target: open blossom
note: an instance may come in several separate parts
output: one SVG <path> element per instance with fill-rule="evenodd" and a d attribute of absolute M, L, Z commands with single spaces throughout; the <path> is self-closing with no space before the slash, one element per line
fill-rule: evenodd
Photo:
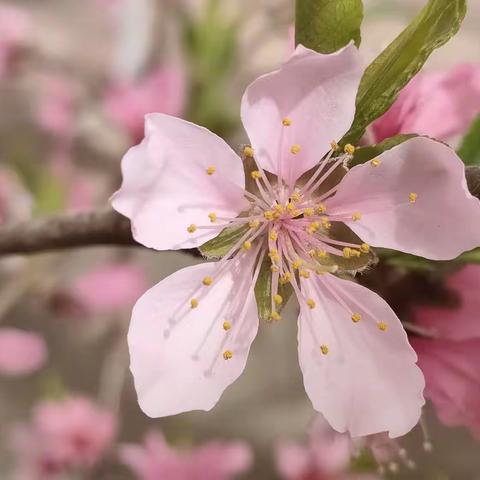
<path fill-rule="evenodd" d="M 257 79 L 248 88 L 242 100 L 242 120 L 252 145 L 244 149 L 245 163 L 215 134 L 188 122 L 158 113 L 146 116 L 146 138 L 127 153 L 122 162 L 123 184 L 111 200 L 115 209 L 131 219 L 134 238 L 145 246 L 159 250 L 201 247 L 204 252 L 215 251 L 222 259 L 179 270 L 149 290 L 135 305 L 128 337 L 132 369 L 141 409 L 150 416 L 165 416 L 196 409 L 211 410 L 225 389 L 242 373 L 259 324 L 255 288 L 258 279 L 271 286 L 270 320 L 278 320 L 290 288 L 301 306 L 298 324 L 299 360 L 308 397 L 335 430 L 358 436 L 384 431 L 395 437 L 406 433 L 417 423 L 423 403 L 424 380 L 401 322 L 381 297 L 345 277 L 373 263 L 372 246 L 392 248 L 433 259 L 449 259 L 480 244 L 480 203 L 467 189 L 462 162 L 448 146 L 426 138 L 414 138 L 361 165 L 348 169 L 354 148 L 347 145 L 343 154 L 331 140 L 343 138 L 354 118 L 356 92 L 362 73 L 358 51 L 352 46 L 330 55 L 321 55 L 300 45 L 288 61 L 278 70 Z"/>
<path fill-rule="evenodd" d="M 146 437 L 143 446 L 129 444 L 121 446 L 119 454 L 122 462 L 129 466 L 139 480 L 157 480 L 161 479 L 176 480 L 228 480 L 248 470 L 252 462 L 252 456 L 249 447 L 241 442 L 226 442 L 214 441 L 204 444 L 189 451 L 177 451 L 168 446 L 163 436 L 157 432 L 150 432 Z"/>
<path fill-rule="evenodd" d="M 475 118 L 480 112 L 480 65 L 462 64 L 449 71 L 420 73 L 403 89 L 396 101 L 386 113 L 372 124 L 372 133 L 378 142 L 395 135 L 403 133 L 416 133 L 426 135 L 446 141 L 465 132 Z"/>
<path fill-rule="evenodd" d="M 433 338 L 413 338 L 413 345 L 419 356 L 419 364 L 426 377 L 426 387 L 425 394 L 432 402 L 436 409 L 439 419 L 448 426 L 465 426 L 478 438 L 480 438 L 480 372 L 478 367 L 480 359 L 480 323 L 478 319 L 480 304 L 478 289 L 480 282 L 480 266 L 470 265 L 450 276 L 447 280 L 447 287 L 456 293 L 460 303 L 456 308 L 425 307 L 416 309 L 415 322 L 432 333 Z"/>
<path fill-rule="evenodd" d="M 0 329 L 0 374 L 7 375 L 23 375 L 31 373 L 41 368 L 45 364 L 47 357 L 47 348 L 45 342 L 41 336 L 35 333 L 24 331 L 14 328 L 9 328 L 5 327 Z"/>
<path fill-rule="evenodd" d="M 91 468 L 99 461 L 113 441 L 116 429 L 116 419 L 111 413 L 100 408 L 86 398 L 80 397 L 71 397 L 60 401 L 49 401 L 38 404 L 35 409 L 31 423 L 17 428 L 15 435 L 15 445 L 18 461 L 18 474 L 15 478 L 22 480 L 46 480 L 60 478 L 61 474 L 72 470 Z"/>

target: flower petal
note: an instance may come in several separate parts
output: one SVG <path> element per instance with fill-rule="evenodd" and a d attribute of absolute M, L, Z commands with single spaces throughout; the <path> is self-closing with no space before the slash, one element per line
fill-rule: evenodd
<path fill-rule="evenodd" d="M 219 234 L 220 229 L 198 230 L 192 234 L 187 231 L 189 225 L 210 225 L 208 214 L 214 211 L 218 216 L 235 217 L 248 205 L 243 194 L 245 179 L 241 161 L 225 142 L 208 130 L 177 118 L 161 114 L 148 114 L 146 118 L 146 138 L 138 145 L 130 149 L 122 160 L 123 184 L 111 199 L 113 207 L 131 220 L 134 238 L 144 245 L 158 250 L 192 248 L 198 246 Z M 216 171 L 210 175 L 206 172 L 212 165 Z"/>
<path fill-rule="evenodd" d="M 407 336 L 399 320 L 383 299 L 371 291 L 353 282 L 340 279 L 331 275 L 326 275 L 302 282 L 302 290 L 306 297 L 314 299 L 316 306 L 313 311 L 303 306 L 299 319 L 299 357 L 306 390 L 316 410 L 320 411 L 335 430 L 342 432 L 347 431 L 353 436 L 362 436 L 389 430 L 391 438 L 406 434 L 418 421 L 424 401 L 422 394 L 425 382 L 420 370 L 415 364 L 417 356 L 408 343 Z M 352 322 L 352 316 L 355 312 L 362 315 L 358 322 Z"/>
<path fill-rule="evenodd" d="M 151 417 L 160 417 L 197 409 L 210 410 L 216 403 L 225 389 L 239 377 L 245 366 L 250 346 L 257 333 L 258 321 L 252 281 L 252 272 L 255 255 L 248 252 L 243 260 L 230 260 L 219 277 L 219 263 L 206 263 L 183 269 L 166 278 L 143 295 L 134 307 L 128 339 L 131 359 L 131 366 L 140 405 L 143 411 Z M 213 283 L 209 286 L 203 286 L 204 277 L 211 277 Z M 192 298 L 197 301 L 196 308 L 191 307 Z M 224 359 L 226 352 L 232 353 L 231 358 Z"/>
<path fill-rule="evenodd" d="M 363 72 L 358 51 L 353 44 L 335 53 L 328 55 L 320 54 L 299 45 L 290 59 L 278 70 L 259 78 L 248 87 L 242 101 L 241 113 L 243 123 L 255 152 L 257 162 L 268 171 L 281 176 L 288 181 L 295 180 L 312 167 L 330 150 L 330 142 L 341 138 L 351 126 L 355 111 L 355 101 L 359 83 Z M 301 150 L 295 154 L 291 153 L 291 147 L 297 144 Z M 283 125 L 283 119 L 290 119 L 291 125 L 287 126 Z"/>
<path fill-rule="evenodd" d="M 464 165 L 452 149 L 441 143 L 421 137 L 411 139 L 379 156 L 380 164 L 375 167 L 369 163 L 353 167 L 341 181 L 337 194 L 326 204 L 330 214 L 347 214 L 359 211 L 363 217 L 358 221 L 346 220 L 346 224 L 369 245 L 394 249 L 436 260 L 445 260 L 454 258 L 464 251 L 480 246 L 480 202 L 469 193 L 465 178 Z M 415 194 L 414 203 L 409 201 L 410 194 Z"/>

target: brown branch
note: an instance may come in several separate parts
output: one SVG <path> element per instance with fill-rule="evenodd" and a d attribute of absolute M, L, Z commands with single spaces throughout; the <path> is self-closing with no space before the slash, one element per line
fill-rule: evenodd
<path fill-rule="evenodd" d="M 90 246 L 107 245 L 140 246 L 132 237 L 129 220 L 110 208 L 105 208 L 93 212 L 74 214 L 60 214 L 18 223 L 0 228 L 0 255 L 11 254 L 23 254 Z"/>
<path fill-rule="evenodd" d="M 129 220 L 108 207 L 93 212 L 77 214 L 61 214 L 20 223 L 0 228 L 0 255 L 37 253 L 41 252 L 74 248 L 105 245 L 118 246 L 134 246 L 141 247 L 132 237 L 130 224 Z M 473 195 L 480 198 L 480 167 L 469 167 L 466 171 L 467 182 Z M 186 253 L 198 256 L 198 250 L 185 250 Z"/>

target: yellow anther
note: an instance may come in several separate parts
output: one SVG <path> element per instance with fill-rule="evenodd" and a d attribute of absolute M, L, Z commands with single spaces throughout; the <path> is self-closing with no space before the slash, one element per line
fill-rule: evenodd
<path fill-rule="evenodd" d="M 209 276 L 207 276 L 203 278 L 202 283 L 206 286 L 210 286 L 213 282 L 213 278 Z"/>
<path fill-rule="evenodd" d="M 316 221 L 315 221 L 311 223 L 310 224 L 307 228 L 307 232 L 311 234 L 315 233 L 320 227 L 320 223 Z"/>
<path fill-rule="evenodd" d="M 310 309 L 314 309 L 316 306 L 316 304 L 314 300 L 310 298 L 306 300 L 306 302 L 308 306 Z"/>
<path fill-rule="evenodd" d="M 293 212 L 295 210 L 295 206 L 293 202 L 288 202 L 286 206 L 287 211 L 289 212 Z"/>
<path fill-rule="evenodd" d="M 334 140 L 333 139 L 330 143 L 331 149 L 335 151 L 336 150 L 337 150 L 339 146 L 338 147 L 338 143 Z"/>
<path fill-rule="evenodd" d="M 360 247 L 360 251 L 363 253 L 369 253 L 370 249 L 370 246 L 368 244 L 364 243 L 362 243 Z"/>
<path fill-rule="evenodd" d="M 274 321 L 276 321 L 281 320 L 281 316 L 278 312 L 274 311 L 273 310 L 270 316 L 270 319 Z"/>
<path fill-rule="evenodd" d="M 278 273 L 279 271 L 279 267 L 275 265 L 271 265 L 270 268 L 271 272 L 274 273 Z"/>
<path fill-rule="evenodd" d="M 292 154 L 296 155 L 297 154 L 301 151 L 301 146 L 297 144 L 294 144 L 291 148 L 290 150 Z"/>
<path fill-rule="evenodd" d="M 316 209 L 317 213 L 322 214 L 326 212 L 326 206 L 324 204 L 321 204 L 317 205 Z"/>
<path fill-rule="evenodd" d="M 282 120 L 282 124 L 285 126 L 291 126 L 292 122 L 292 120 L 290 118 L 286 117 Z"/>
<path fill-rule="evenodd" d="M 281 276 L 280 281 L 280 282 L 282 285 L 290 282 L 291 280 L 291 276 L 290 272 L 286 272 Z"/>
<path fill-rule="evenodd" d="M 299 192 L 298 191 L 294 191 L 291 196 L 290 198 L 292 202 L 299 202 L 301 200 L 301 196 Z"/>
<path fill-rule="evenodd" d="M 314 257 L 318 254 L 317 253 L 315 249 L 312 249 L 307 252 L 309 255 L 309 256 L 313 258 Z"/>
<path fill-rule="evenodd" d="M 373 167 L 378 167 L 381 163 L 381 159 L 379 158 L 375 158 L 370 161 L 372 162 L 370 162 Z"/>
<path fill-rule="evenodd" d="M 197 299 L 193 298 L 192 300 L 191 298 L 190 304 L 192 309 L 194 309 L 198 307 L 199 303 Z"/>
<path fill-rule="evenodd" d="M 264 212 L 263 215 L 266 220 L 270 221 L 274 219 L 274 212 L 269 210 L 268 210 Z"/>
<path fill-rule="evenodd" d="M 248 240 L 243 243 L 243 249 L 246 250 L 250 250 L 252 246 L 252 245 L 251 241 L 248 241 Z"/>
<path fill-rule="evenodd" d="M 329 253 L 324 250 L 319 249 L 318 251 L 317 249 L 317 256 L 320 258 L 327 258 Z"/>
<path fill-rule="evenodd" d="M 354 146 L 350 144 L 346 144 L 344 148 L 344 151 L 346 154 L 353 155 L 355 151 L 355 147 Z"/>
<path fill-rule="evenodd" d="M 275 248 L 273 248 L 269 250 L 269 254 L 268 252 L 269 257 L 276 256 L 278 255 L 278 250 Z"/>
<path fill-rule="evenodd" d="M 300 216 L 302 213 L 302 211 L 298 209 L 295 209 L 291 214 L 293 218 Z"/>
<path fill-rule="evenodd" d="M 233 354 L 230 350 L 226 350 L 223 354 L 223 358 L 226 360 L 230 360 L 233 356 Z"/>
<path fill-rule="evenodd" d="M 353 313 L 351 317 L 351 318 L 354 323 L 357 323 L 361 321 L 362 317 L 360 313 Z"/>
<path fill-rule="evenodd" d="M 343 256 L 346 258 L 350 258 L 352 255 L 352 249 L 349 247 L 345 247 L 343 250 Z"/>
<path fill-rule="evenodd" d="M 257 180 L 261 178 L 261 174 L 260 171 L 256 170 L 255 170 L 251 172 L 251 175 L 252 179 Z"/>
<path fill-rule="evenodd" d="M 304 278 L 306 279 L 310 278 L 310 272 L 307 270 L 300 270 L 299 272 L 299 276 Z"/>
<path fill-rule="evenodd" d="M 309 217 L 309 216 L 313 216 L 314 214 L 315 213 L 313 208 L 309 207 L 306 207 L 303 212 L 304 216 Z"/>
<path fill-rule="evenodd" d="M 273 299 L 276 305 L 281 305 L 283 303 L 283 299 L 281 295 L 277 294 L 275 295 L 274 295 Z"/>
<path fill-rule="evenodd" d="M 353 249 L 352 249 L 350 253 L 351 256 L 354 257 L 360 257 L 361 253 L 359 250 Z"/>
<path fill-rule="evenodd" d="M 323 355 L 327 355 L 329 353 L 329 349 L 327 345 L 321 345 L 320 348 L 321 352 Z"/>
<path fill-rule="evenodd" d="M 409 194 L 409 202 L 413 204 L 415 203 L 418 197 L 419 196 L 415 193 L 413 192 Z"/>
<path fill-rule="evenodd" d="M 260 224 L 260 221 L 257 219 L 253 220 L 249 222 L 249 227 L 253 229 L 258 228 Z"/>
<path fill-rule="evenodd" d="M 246 146 L 243 150 L 245 157 L 252 158 L 254 157 L 254 151 L 252 147 L 248 146 Z"/>
<path fill-rule="evenodd" d="M 378 322 L 377 325 L 378 329 L 382 331 L 386 331 L 388 327 L 388 325 L 384 322 L 380 321 L 382 322 Z"/>
<path fill-rule="evenodd" d="M 278 235 L 276 231 L 275 230 L 271 230 L 269 234 L 269 239 L 272 241 L 276 241 L 278 239 Z"/>
<path fill-rule="evenodd" d="M 353 221 L 359 221 L 362 217 L 362 216 L 360 212 L 356 212 L 354 213 L 353 213 L 351 218 L 352 218 Z"/>
<path fill-rule="evenodd" d="M 216 171 L 216 167 L 212 165 L 208 167 L 206 171 L 208 175 L 213 175 Z"/>
<path fill-rule="evenodd" d="M 327 229 L 331 228 L 331 224 L 327 216 L 321 218 L 323 228 Z"/>
<path fill-rule="evenodd" d="M 228 321 L 224 321 L 223 324 L 223 329 L 226 331 L 230 330 L 232 327 L 231 323 Z"/>
<path fill-rule="evenodd" d="M 197 230 L 197 226 L 193 224 L 191 224 L 188 228 L 187 226 L 187 230 L 189 233 L 193 233 Z"/>
<path fill-rule="evenodd" d="M 274 208 L 275 212 L 279 213 L 280 214 L 284 213 L 285 208 L 284 206 L 279 204 L 275 204 L 273 208 Z"/>
<path fill-rule="evenodd" d="M 296 270 L 300 268 L 302 266 L 303 262 L 301 259 L 298 259 L 291 263 L 292 268 Z"/>
<path fill-rule="evenodd" d="M 211 223 L 215 223 L 217 220 L 217 214 L 213 212 L 211 213 L 209 213 L 208 216 L 211 222 Z"/>

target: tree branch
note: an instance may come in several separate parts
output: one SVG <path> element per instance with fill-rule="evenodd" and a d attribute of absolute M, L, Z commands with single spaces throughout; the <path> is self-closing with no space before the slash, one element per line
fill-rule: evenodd
<path fill-rule="evenodd" d="M 143 247 L 132 238 L 130 221 L 108 207 L 93 212 L 77 214 L 60 214 L 15 224 L 10 226 L 0 227 L 0 255 L 17 254 L 27 254 L 74 248 L 105 245 L 116 246 L 130 246 Z M 469 167 L 465 170 L 469 189 L 473 195 L 480 199 L 480 167 Z M 200 255 L 197 249 L 183 251 L 195 256 Z"/>

